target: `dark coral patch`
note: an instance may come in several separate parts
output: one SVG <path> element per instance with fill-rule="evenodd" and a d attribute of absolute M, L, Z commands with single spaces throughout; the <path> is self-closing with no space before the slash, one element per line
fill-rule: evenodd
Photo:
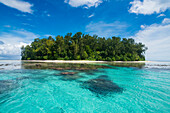
<path fill-rule="evenodd" d="M 59 74 L 55 74 L 55 76 L 63 76 L 59 79 L 61 80 L 68 81 L 76 80 L 82 78 L 83 78 L 85 77 L 77 74 L 79 73 L 75 72 L 62 72 Z"/>
<path fill-rule="evenodd" d="M 67 76 L 62 76 L 64 77 L 60 78 L 60 80 L 69 81 L 76 80 L 82 78 L 84 78 L 84 76 L 76 75 L 65 75 Z"/>
<path fill-rule="evenodd" d="M 62 72 L 58 74 L 54 74 L 57 76 L 63 76 L 70 75 L 74 75 L 78 73 L 76 72 Z"/>
<path fill-rule="evenodd" d="M 110 78 L 106 75 L 101 75 L 97 78 L 104 79 L 108 79 Z"/>
<path fill-rule="evenodd" d="M 97 78 L 89 80 L 83 83 L 83 86 L 93 92 L 99 94 L 106 95 L 111 93 L 115 93 L 122 92 L 122 88 L 121 88 L 116 84 L 112 82 L 112 81 L 107 78 L 109 77 L 105 75 L 101 75 L 103 76 L 100 76 Z"/>
<path fill-rule="evenodd" d="M 62 72 L 61 75 L 72 75 L 76 74 L 76 72 Z"/>

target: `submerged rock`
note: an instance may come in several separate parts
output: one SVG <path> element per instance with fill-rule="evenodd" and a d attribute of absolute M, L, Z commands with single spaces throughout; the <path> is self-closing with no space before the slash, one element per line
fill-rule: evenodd
<path fill-rule="evenodd" d="M 8 66 L 12 64 L 10 64 L 5 64 L 5 66 Z"/>
<path fill-rule="evenodd" d="M 67 70 L 71 70 L 73 68 L 67 67 L 63 69 Z"/>
<path fill-rule="evenodd" d="M 50 69 L 59 70 L 64 70 L 64 68 L 52 68 Z"/>
<path fill-rule="evenodd" d="M 82 68 L 75 68 L 75 70 L 82 71 L 95 70 L 97 68 L 86 68 L 80 67 Z"/>
<path fill-rule="evenodd" d="M 63 76 L 70 75 L 74 75 L 78 73 L 76 72 L 62 72 L 59 74 L 54 74 L 57 76 Z"/>
<path fill-rule="evenodd" d="M 97 78 L 104 79 L 108 79 L 110 78 L 106 75 L 101 75 Z"/>
<path fill-rule="evenodd" d="M 107 75 L 104 75 L 100 76 L 97 78 L 89 80 L 83 83 L 83 86 L 91 91 L 96 93 L 99 94 L 106 95 L 110 93 L 121 92 L 122 92 L 122 88 L 121 88 L 116 84 L 114 83 L 110 80 L 109 80 Z"/>
<path fill-rule="evenodd" d="M 36 64 L 36 67 L 41 67 L 41 64 Z"/>
<path fill-rule="evenodd" d="M 78 75 L 77 72 L 61 72 L 60 74 L 56 74 L 56 76 L 61 76 L 63 77 L 59 79 L 63 80 L 67 80 L 65 81 L 70 80 L 68 81 L 72 80 L 75 80 L 81 78 L 83 78 L 83 76 Z"/>
<path fill-rule="evenodd" d="M 90 76 L 96 75 L 92 72 L 86 72 L 86 75 L 92 75 Z"/>
<path fill-rule="evenodd" d="M 64 108 L 58 107 L 53 107 L 47 110 L 49 111 L 47 112 L 52 113 L 64 113 L 66 112 L 62 109 Z"/>
<path fill-rule="evenodd" d="M 49 69 L 58 70 L 72 70 L 72 68 L 70 67 L 52 67 Z"/>
<path fill-rule="evenodd" d="M 69 81 L 76 80 L 81 78 L 85 78 L 83 76 L 77 75 L 68 75 L 64 76 L 60 79 L 62 80 Z"/>
<path fill-rule="evenodd" d="M 75 72 L 63 72 L 60 74 L 65 75 L 73 75 L 77 73 Z"/>

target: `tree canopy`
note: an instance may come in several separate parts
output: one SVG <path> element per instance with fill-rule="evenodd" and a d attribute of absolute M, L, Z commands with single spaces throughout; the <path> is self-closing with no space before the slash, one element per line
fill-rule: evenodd
<path fill-rule="evenodd" d="M 145 60 L 145 58 L 144 54 L 147 49 L 144 44 L 140 43 L 136 43 L 133 38 L 126 38 L 114 37 L 114 36 L 111 38 L 99 37 L 96 35 L 91 36 L 88 34 L 82 34 L 81 32 L 77 32 L 76 34 L 72 36 L 72 33 L 66 33 L 68 34 L 63 37 L 64 36 L 56 36 L 55 39 L 50 36 L 47 38 L 40 39 L 38 38 L 34 39 L 34 41 L 30 44 L 32 45 L 22 46 L 21 51 L 22 60 L 94 60 L 113 61 L 140 61 Z"/>

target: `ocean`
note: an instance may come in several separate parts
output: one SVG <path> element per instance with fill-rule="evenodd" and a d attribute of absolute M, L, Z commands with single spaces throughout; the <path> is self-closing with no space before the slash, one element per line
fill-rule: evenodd
<path fill-rule="evenodd" d="M 18 60 L 16 61 L 0 60 L 0 113 L 68 113 L 121 113 L 119 112 L 128 113 L 148 113 L 153 112 L 162 113 L 166 113 L 170 112 L 170 62 L 159 62 L 137 63 L 91 63 L 77 64 L 69 63 L 71 64 L 59 63 L 28 63 L 22 62 Z"/>

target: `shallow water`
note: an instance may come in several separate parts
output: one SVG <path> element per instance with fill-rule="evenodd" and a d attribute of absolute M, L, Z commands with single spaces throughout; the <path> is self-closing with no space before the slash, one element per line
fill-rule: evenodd
<path fill-rule="evenodd" d="M 31 65 L 27 66 L 23 64 L 19 61 L 0 61 L 0 64 L 12 64 L 10 65 L 2 65 L 0 72 L 0 113 L 16 113 L 14 112 L 23 113 L 89 113 L 97 113 L 134 112 L 138 113 L 149 112 L 168 113 L 170 110 L 170 74 L 169 63 L 166 63 L 166 65 L 159 63 L 149 64 L 145 64 L 139 68 L 137 66 L 127 67 L 115 64 L 86 64 L 80 65 L 70 64 L 69 67 L 76 67 L 81 68 L 82 66 L 86 67 L 90 67 L 90 69 L 84 70 L 79 70 L 76 68 L 65 68 L 66 64 L 58 64 L 65 70 L 57 69 L 51 69 L 45 68 L 51 66 L 51 64 L 46 65 L 46 67 L 40 66 Z M 76 72 L 75 75 L 63 75 L 62 72 Z M 34 66 L 36 68 L 29 68 Z"/>

